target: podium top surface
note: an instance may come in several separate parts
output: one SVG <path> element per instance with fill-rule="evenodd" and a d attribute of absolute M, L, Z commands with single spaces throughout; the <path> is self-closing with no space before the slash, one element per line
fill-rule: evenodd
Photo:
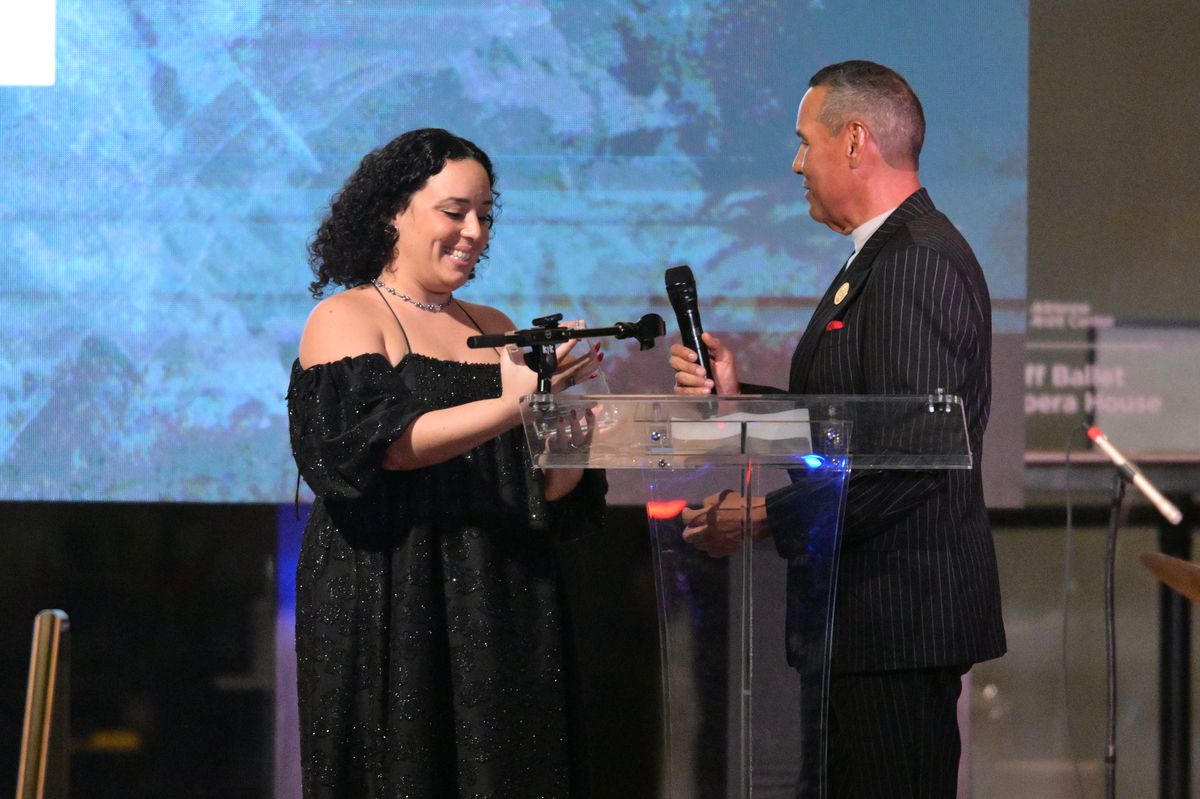
<path fill-rule="evenodd" d="M 695 397 L 668 395 L 529 395 L 521 405 L 526 436 L 535 464 L 546 468 L 666 469 L 748 465 L 869 469 L 970 469 L 972 460 L 961 400 L 953 395 L 884 396 L 876 395 L 750 395 Z"/>

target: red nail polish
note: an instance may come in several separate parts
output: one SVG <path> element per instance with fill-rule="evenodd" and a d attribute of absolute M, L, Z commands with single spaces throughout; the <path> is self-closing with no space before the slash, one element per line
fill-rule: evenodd
<path fill-rule="evenodd" d="M 601 352 L 598 356 L 597 360 L 598 362 L 602 362 L 604 358 L 604 353 Z"/>

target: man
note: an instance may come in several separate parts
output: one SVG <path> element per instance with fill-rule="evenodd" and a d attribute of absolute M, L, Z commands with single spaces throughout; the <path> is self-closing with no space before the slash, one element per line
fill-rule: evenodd
<path fill-rule="evenodd" d="M 792 170 L 802 177 L 812 218 L 853 239 L 854 253 L 818 304 L 791 360 L 788 393 L 922 395 L 940 388 L 963 399 L 974 468 L 965 471 L 852 473 L 847 493 L 834 616 L 829 699 L 827 776 L 831 797 L 955 797 L 960 746 L 956 712 L 962 676 L 973 663 L 1003 655 L 1005 648 L 994 550 L 984 502 L 980 465 L 990 400 L 990 299 L 981 268 L 965 239 L 934 206 L 917 175 L 924 135 L 924 115 L 917 96 L 897 72 L 869 61 L 851 61 L 826 67 L 814 75 L 799 107 L 796 130 L 800 142 Z M 714 377 L 708 380 L 693 351 L 675 344 L 670 359 L 678 394 L 779 392 L 739 381 L 733 352 L 706 333 Z M 685 538 L 714 557 L 727 555 L 740 546 L 741 499 L 725 491 L 685 518 Z M 803 504 L 773 501 L 751 505 L 754 536 L 773 535 L 779 552 L 789 559 L 789 605 L 798 589 L 805 525 Z M 792 623 L 789 615 L 789 660 L 796 657 Z"/>

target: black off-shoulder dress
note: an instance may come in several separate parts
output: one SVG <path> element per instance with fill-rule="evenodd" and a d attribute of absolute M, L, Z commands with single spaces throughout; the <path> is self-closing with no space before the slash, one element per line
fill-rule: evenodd
<path fill-rule="evenodd" d="M 306 369 L 294 364 L 288 395 L 292 448 L 302 475 L 317 496 L 302 544 L 297 577 L 296 642 L 304 797 L 566 797 L 580 780 L 579 758 L 572 748 L 569 664 L 565 663 L 565 612 L 554 530 L 565 519 L 575 528 L 599 525 L 605 489 L 603 473 L 591 471 L 571 495 L 557 503 L 544 502 L 540 474 L 531 469 L 520 427 L 444 463 L 411 471 L 385 471 L 379 467 L 384 451 L 421 413 L 500 395 L 498 365 L 451 362 L 411 353 L 394 367 L 380 354 L 367 354 Z"/>

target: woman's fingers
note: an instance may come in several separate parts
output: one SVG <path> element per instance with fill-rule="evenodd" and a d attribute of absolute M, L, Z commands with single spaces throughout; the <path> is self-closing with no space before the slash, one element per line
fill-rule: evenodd
<path fill-rule="evenodd" d="M 591 347 L 584 353 L 576 357 L 565 357 L 560 359 L 558 368 L 556 369 L 554 382 L 556 390 L 562 390 L 583 383 L 595 375 L 603 359 L 603 355 L 598 344 Z"/>
<path fill-rule="evenodd" d="M 584 433 L 582 445 L 590 445 L 594 437 L 596 430 L 596 417 L 593 409 L 589 408 L 585 411 L 586 430 Z"/>

